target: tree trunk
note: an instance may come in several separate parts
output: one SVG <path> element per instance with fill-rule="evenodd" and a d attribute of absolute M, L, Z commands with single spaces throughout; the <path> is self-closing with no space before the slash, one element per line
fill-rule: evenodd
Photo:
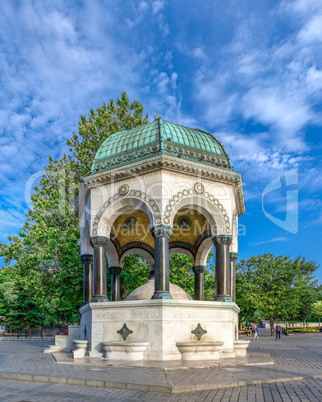
<path fill-rule="evenodd" d="M 33 329 L 29 328 L 29 336 L 31 339 L 32 335 L 32 330 Z"/>
<path fill-rule="evenodd" d="M 43 326 L 43 335 L 46 336 L 47 336 L 45 326 Z"/>
<path fill-rule="evenodd" d="M 319 318 L 319 327 L 320 325 L 320 316 Z"/>
<path fill-rule="evenodd" d="M 270 319 L 271 334 L 271 336 L 274 336 L 274 319 Z"/>

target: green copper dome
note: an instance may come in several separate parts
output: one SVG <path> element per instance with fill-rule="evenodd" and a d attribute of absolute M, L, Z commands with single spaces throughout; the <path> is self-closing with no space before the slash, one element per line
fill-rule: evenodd
<path fill-rule="evenodd" d="M 91 174 L 109 170 L 118 167 L 153 157 L 162 154 L 228 169 L 232 170 L 230 159 L 224 147 L 220 141 L 210 133 L 199 129 L 193 129 L 165 121 L 158 114 L 153 122 L 128 130 L 115 133 L 106 139 L 100 147 L 95 156 L 91 170 Z"/>

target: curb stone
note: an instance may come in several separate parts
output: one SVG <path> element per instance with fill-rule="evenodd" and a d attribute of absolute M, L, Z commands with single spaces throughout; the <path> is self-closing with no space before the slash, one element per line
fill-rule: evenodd
<path fill-rule="evenodd" d="M 240 387 L 252 385 L 256 385 L 274 383 L 278 383 L 296 381 L 300 381 L 312 379 L 322 378 L 322 375 L 310 376 L 295 377 L 272 379 L 236 382 L 220 384 L 207 384 L 184 386 L 170 386 L 142 384 L 94 380 L 71 378 L 45 376 L 14 373 L 10 373 L 0 372 L 0 379 L 47 383 L 61 384 L 98 387 L 103 388 L 125 389 L 127 390 L 151 392 L 168 393 L 172 394 L 208 390 L 227 388 Z"/>

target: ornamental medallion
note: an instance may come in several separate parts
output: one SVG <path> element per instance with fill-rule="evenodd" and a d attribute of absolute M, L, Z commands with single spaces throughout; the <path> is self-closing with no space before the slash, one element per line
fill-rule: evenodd
<path fill-rule="evenodd" d="M 202 183 L 198 182 L 196 184 L 195 182 L 194 189 L 197 194 L 203 194 L 205 190 L 204 185 Z"/>
<path fill-rule="evenodd" d="M 118 192 L 120 196 L 124 196 L 128 194 L 129 190 L 129 186 L 127 184 L 123 184 L 119 189 Z"/>

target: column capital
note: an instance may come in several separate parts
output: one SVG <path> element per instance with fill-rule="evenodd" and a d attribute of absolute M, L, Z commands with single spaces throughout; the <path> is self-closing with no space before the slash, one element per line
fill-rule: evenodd
<path fill-rule="evenodd" d="M 200 266 L 196 266 L 192 267 L 193 272 L 196 273 L 204 273 L 206 269 L 206 266 L 202 265 Z"/>
<path fill-rule="evenodd" d="M 168 225 L 156 225 L 158 226 L 153 226 L 151 229 L 151 233 L 154 238 L 165 237 L 168 239 L 169 239 L 172 234 L 173 229 L 172 226 Z"/>
<path fill-rule="evenodd" d="M 108 244 L 108 238 L 104 236 L 92 236 L 90 239 L 90 243 L 92 246 L 93 247 L 102 247 L 107 248 Z"/>
<path fill-rule="evenodd" d="M 232 252 L 228 253 L 230 254 L 230 260 L 232 261 L 236 261 L 238 258 L 238 253 L 236 252 Z"/>
<path fill-rule="evenodd" d="M 93 255 L 91 254 L 82 254 L 81 257 L 80 257 L 83 264 L 86 263 L 93 263 Z"/>
<path fill-rule="evenodd" d="M 122 267 L 115 266 L 113 267 L 109 267 L 108 269 L 110 273 L 116 275 L 120 275 L 123 269 Z"/>
<path fill-rule="evenodd" d="M 229 246 L 232 242 L 232 236 L 230 235 L 223 234 L 221 235 L 217 235 L 212 238 L 213 243 L 216 247 L 219 246 L 223 246 L 227 245 Z"/>

